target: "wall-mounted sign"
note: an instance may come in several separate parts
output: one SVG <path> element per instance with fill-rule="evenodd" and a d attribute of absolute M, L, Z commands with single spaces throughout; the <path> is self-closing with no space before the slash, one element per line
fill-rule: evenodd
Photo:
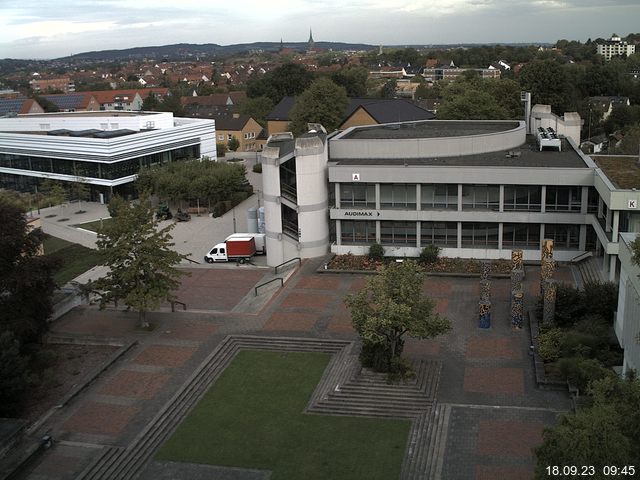
<path fill-rule="evenodd" d="M 344 216 L 355 217 L 379 217 L 380 213 L 376 211 L 368 211 L 356 210 L 354 211 L 346 211 L 344 212 Z"/>
<path fill-rule="evenodd" d="M 628 202 L 628 208 L 631 209 L 637 209 L 638 207 L 638 201 L 635 199 L 629 199 Z"/>
<path fill-rule="evenodd" d="M 357 182 L 355 181 L 360 181 L 360 174 L 358 173 L 352 173 L 352 181 Z"/>

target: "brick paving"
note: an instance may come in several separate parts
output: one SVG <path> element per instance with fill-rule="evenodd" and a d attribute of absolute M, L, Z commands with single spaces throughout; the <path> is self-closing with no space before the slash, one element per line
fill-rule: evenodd
<path fill-rule="evenodd" d="M 136 313 L 85 307 L 77 308 L 55 323 L 52 330 L 62 333 L 138 340 L 140 344 L 107 371 L 74 402 L 52 418 L 50 428 L 54 435 L 72 439 L 127 446 L 174 394 L 196 367 L 228 333 L 326 337 L 355 340 L 349 312 L 343 302 L 345 295 L 359 291 L 365 284 L 370 275 L 314 273 L 321 260 L 306 261 L 302 266 L 257 314 L 230 313 L 264 277 L 264 271 L 241 267 L 220 269 L 193 269 L 193 275 L 185 279 L 180 293 L 190 309 L 212 312 L 160 312 L 148 314 L 155 330 L 146 333 L 137 329 Z M 554 424 L 558 412 L 569 408 L 570 403 L 565 393 L 538 390 L 535 383 L 531 358 L 527 355 L 529 343 L 527 329 L 512 331 L 509 321 L 509 279 L 492 279 L 492 324 L 489 330 L 478 329 L 477 309 L 479 278 L 427 277 L 424 292 L 436 302 L 435 310 L 451 320 L 453 328 L 446 336 L 428 340 L 407 339 L 404 351 L 407 358 L 437 360 L 443 363 L 436 402 L 451 405 L 451 417 L 443 432 L 444 454 L 441 479 L 452 480 L 485 479 L 525 479 L 531 476 L 534 462 L 531 450 L 540 440 L 542 427 Z M 539 286 L 539 268 L 527 266 L 525 307 L 533 306 Z M 64 466 L 36 480 L 65 480 L 77 472 L 83 465 L 62 459 Z M 56 446 L 35 465 L 41 476 L 52 455 L 58 455 L 62 446 Z M 558 278 L 569 278 L 571 270 L 560 268 Z"/>
<path fill-rule="evenodd" d="M 195 348 L 191 347 L 154 345 L 152 345 L 145 348 L 132 362 L 145 365 L 151 365 L 167 367 L 178 367 L 183 365 L 195 353 Z"/>

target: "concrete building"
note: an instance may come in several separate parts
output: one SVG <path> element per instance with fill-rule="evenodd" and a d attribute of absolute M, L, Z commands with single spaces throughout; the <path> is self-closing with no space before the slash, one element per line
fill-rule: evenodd
<path fill-rule="evenodd" d="M 107 201 L 113 193 L 132 194 L 132 184 L 140 168 L 179 160 L 206 157 L 216 160 L 216 145 L 215 122 L 209 120 L 174 118 L 172 113 L 162 112 L 105 112 L 101 111 L 23 115 L 0 119 L 0 188 L 8 188 L 21 191 L 34 191 L 44 178 L 72 182 L 81 181 L 90 185 L 92 199 Z"/>
<path fill-rule="evenodd" d="M 623 56 L 621 55 L 629 56 L 635 54 L 635 45 L 622 40 L 617 34 L 613 34 L 610 39 L 601 43 L 597 43 L 596 48 L 596 53 L 603 56 L 608 61 L 615 56 Z"/>
<path fill-rule="evenodd" d="M 620 271 L 618 306 L 614 326 L 620 346 L 624 349 L 623 375 L 632 370 L 640 371 L 640 317 L 640 266 L 634 264 L 632 260 L 633 255 L 631 247 L 631 243 L 640 236 L 630 233 L 620 234 L 620 242 L 619 257 L 621 266 Z"/>
<path fill-rule="evenodd" d="M 576 113 L 567 113 L 562 117 L 554 116 L 547 106 L 533 106 L 528 124 L 522 121 L 424 121 L 353 127 L 327 137 L 319 128 L 297 139 L 280 135 L 271 138 L 262 155 L 266 226 L 269 252 L 279 252 L 268 260 L 272 266 L 297 256 L 304 258 L 328 252 L 366 254 L 372 242 L 382 243 L 388 256 L 418 256 L 424 245 L 440 245 L 445 256 L 486 259 L 509 258 L 512 248 L 524 249 L 525 260 L 539 260 L 540 242 L 548 237 L 555 241 L 555 259 L 567 262 L 589 251 L 602 258 L 602 270 L 613 281 L 617 276 L 618 232 L 640 230 L 640 191 L 610 181 L 605 168 L 578 150 L 581 119 Z"/>

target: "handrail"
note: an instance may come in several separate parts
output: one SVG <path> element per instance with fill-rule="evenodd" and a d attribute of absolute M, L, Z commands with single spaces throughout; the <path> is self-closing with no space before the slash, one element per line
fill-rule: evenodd
<path fill-rule="evenodd" d="M 585 251 L 585 252 L 579 254 L 569 260 L 569 263 L 576 263 L 586 258 L 589 258 L 593 256 L 593 252 L 589 251 Z"/>
<path fill-rule="evenodd" d="M 259 285 L 254 288 L 255 296 L 258 296 L 258 289 L 263 286 L 267 285 L 275 281 L 279 280 L 281 283 L 281 287 L 283 287 L 284 280 L 280 277 L 278 277 L 263 283 Z"/>
<path fill-rule="evenodd" d="M 193 260 L 187 257 L 185 257 L 185 260 L 189 260 L 187 261 L 197 264 L 201 264 L 200 262 Z"/>
<path fill-rule="evenodd" d="M 296 257 L 282 263 L 278 265 L 274 268 L 274 274 L 277 274 L 278 272 L 278 268 L 283 266 L 287 264 L 297 260 L 299 263 L 300 266 L 301 264 L 301 259 L 300 257 Z"/>
<path fill-rule="evenodd" d="M 175 312 L 175 304 L 177 304 L 182 305 L 184 311 L 188 310 L 187 309 L 186 303 L 175 300 L 170 302 L 171 304 L 171 311 L 174 312 Z"/>

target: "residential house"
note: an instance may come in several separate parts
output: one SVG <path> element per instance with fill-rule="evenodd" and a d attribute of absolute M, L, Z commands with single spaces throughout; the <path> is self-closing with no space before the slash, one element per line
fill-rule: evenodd
<path fill-rule="evenodd" d="M 226 144 L 235 137 L 239 143 L 238 152 L 242 152 L 261 151 L 264 144 L 264 140 L 259 140 L 260 134 L 263 129 L 260 124 L 248 115 L 242 115 L 235 113 L 229 117 L 217 118 L 216 123 L 217 142 Z"/>
<path fill-rule="evenodd" d="M 622 106 L 630 106 L 630 101 L 628 97 L 614 96 L 598 96 L 594 97 L 589 97 L 589 105 L 596 107 L 602 111 L 602 121 L 606 120 L 612 112 L 615 107 Z"/>
<path fill-rule="evenodd" d="M 69 76 L 54 78 L 43 78 L 38 74 L 34 74 L 34 78 L 29 81 L 30 88 L 36 93 L 59 90 L 65 93 L 75 92 L 75 84 Z"/>
<path fill-rule="evenodd" d="M 162 102 L 169 93 L 168 88 L 147 88 L 145 89 L 135 89 L 113 90 L 85 92 L 93 95 L 100 106 L 100 110 L 111 110 L 138 111 L 142 110 L 143 101 L 152 93 Z"/>
<path fill-rule="evenodd" d="M 44 109 L 40 106 L 36 100 L 27 98 L 0 98 L 0 117 L 7 116 L 14 116 L 20 114 L 25 114 L 44 113 Z"/>
<path fill-rule="evenodd" d="M 100 105 L 94 96 L 94 95 L 89 92 L 75 92 L 77 93 L 44 95 L 41 97 L 57 106 L 59 111 L 63 112 L 86 111 L 100 111 Z"/>
<path fill-rule="evenodd" d="M 630 44 L 626 41 L 622 41 L 620 36 L 614 33 L 610 39 L 596 44 L 596 53 L 604 57 L 607 62 L 614 56 L 632 56 L 635 52 L 635 44 Z"/>
<path fill-rule="evenodd" d="M 345 110 L 344 117 L 338 129 L 342 130 L 354 126 L 372 125 L 391 122 L 426 120 L 435 118 L 434 114 L 404 99 L 356 98 L 351 98 L 349 104 Z M 284 97 L 267 116 L 267 127 L 269 135 L 289 131 L 290 112 L 295 102 L 295 97 Z"/>

